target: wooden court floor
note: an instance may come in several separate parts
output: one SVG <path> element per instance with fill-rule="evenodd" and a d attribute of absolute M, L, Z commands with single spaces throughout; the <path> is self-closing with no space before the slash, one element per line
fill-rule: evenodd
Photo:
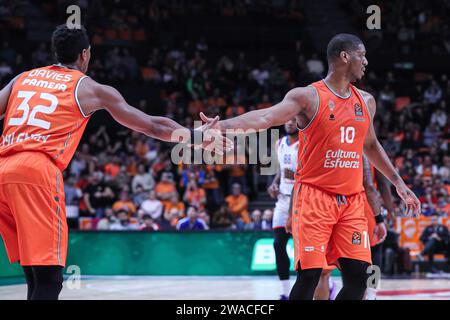
<path fill-rule="evenodd" d="M 145 299 L 156 300 L 160 299 L 177 300 L 185 299 L 194 300 L 198 299 L 215 300 L 221 299 L 228 300 L 267 300 L 278 299 L 279 291 L 278 281 L 275 277 L 267 276 L 239 277 L 201 277 L 193 276 L 189 277 L 171 276 L 99 276 L 95 277 L 84 277 L 78 282 L 65 282 L 60 298 L 66 300 L 107 300 L 111 299 L 126 300 L 132 299 L 140 300 Z M 450 300 L 450 277 L 445 275 L 434 279 L 427 278 L 417 279 L 381 279 L 378 300 L 418 300 L 441 299 Z M 22 284 L 0 286 L 0 300 L 11 299 L 25 299 L 26 286 Z M 341 287 L 341 280 L 337 277 L 332 278 Z M 292 285 L 295 280 L 291 277 Z"/>

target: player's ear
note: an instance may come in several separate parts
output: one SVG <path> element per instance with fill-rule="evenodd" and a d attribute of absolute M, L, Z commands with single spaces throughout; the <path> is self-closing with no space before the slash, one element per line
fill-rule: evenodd
<path fill-rule="evenodd" d="M 348 62 L 350 58 L 349 54 L 347 52 L 343 51 L 340 52 L 340 57 L 344 63 L 348 63 Z"/>
<path fill-rule="evenodd" d="M 90 51 L 89 53 L 90 47 L 86 48 L 88 49 L 83 49 L 81 53 L 82 59 L 84 61 L 88 60 L 89 58 Z"/>

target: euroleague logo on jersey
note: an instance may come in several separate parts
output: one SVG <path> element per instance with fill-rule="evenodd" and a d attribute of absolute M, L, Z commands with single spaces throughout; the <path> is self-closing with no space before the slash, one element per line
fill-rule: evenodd
<path fill-rule="evenodd" d="M 356 245 L 360 245 L 361 243 L 361 233 L 359 232 L 353 232 L 352 237 L 352 244 Z"/>
<path fill-rule="evenodd" d="M 357 121 L 365 121 L 364 118 L 363 110 L 362 106 L 359 103 L 355 103 L 354 107 L 355 119 Z"/>

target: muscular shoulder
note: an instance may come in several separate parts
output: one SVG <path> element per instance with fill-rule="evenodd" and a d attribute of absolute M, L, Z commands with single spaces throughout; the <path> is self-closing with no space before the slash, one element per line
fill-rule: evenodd
<path fill-rule="evenodd" d="M 81 82 L 79 86 L 78 93 L 78 98 L 80 102 L 80 106 L 85 114 L 90 114 L 97 110 L 104 109 L 111 103 L 117 102 L 114 100 L 121 96 L 120 95 L 117 90 L 112 87 L 98 83 L 90 77 L 85 77 Z"/>
<path fill-rule="evenodd" d="M 301 104 L 305 107 L 310 108 L 315 108 L 315 107 L 317 100 L 317 93 L 315 89 L 311 86 L 306 86 L 308 87 L 298 87 L 290 90 L 286 95 L 285 99 L 290 100 L 293 102 Z"/>
<path fill-rule="evenodd" d="M 374 97 L 373 96 L 373 95 L 366 91 L 359 89 L 358 90 L 365 102 L 372 116 L 374 116 L 374 115 L 376 111 L 376 102 Z"/>

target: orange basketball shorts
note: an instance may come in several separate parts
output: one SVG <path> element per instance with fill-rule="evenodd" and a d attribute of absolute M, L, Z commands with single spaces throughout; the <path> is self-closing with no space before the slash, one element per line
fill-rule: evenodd
<path fill-rule="evenodd" d="M 65 212 L 65 200 L 62 176 L 61 172 L 44 153 L 36 152 L 20 152 L 0 158 L 0 233 L 3 239 L 9 259 L 11 263 L 19 261 L 22 266 L 39 265 L 56 265 L 65 266 L 67 250 L 68 233 Z"/>
<path fill-rule="evenodd" d="M 299 264 L 302 269 L 323 268 L 327 265 L 334 265 L 340 268 L 338 258 L 347 258 L 359 260 L 371 263 L 371 255 L 368 235 L 367 220 L 364 211 L 364 192 L 346 197 L 325 192 L 309 185 L 301 184 L 297 182 L 294 187 L 292 210 L 292 231 L 294 242 L 295 269 L 298 270 Z"/>

